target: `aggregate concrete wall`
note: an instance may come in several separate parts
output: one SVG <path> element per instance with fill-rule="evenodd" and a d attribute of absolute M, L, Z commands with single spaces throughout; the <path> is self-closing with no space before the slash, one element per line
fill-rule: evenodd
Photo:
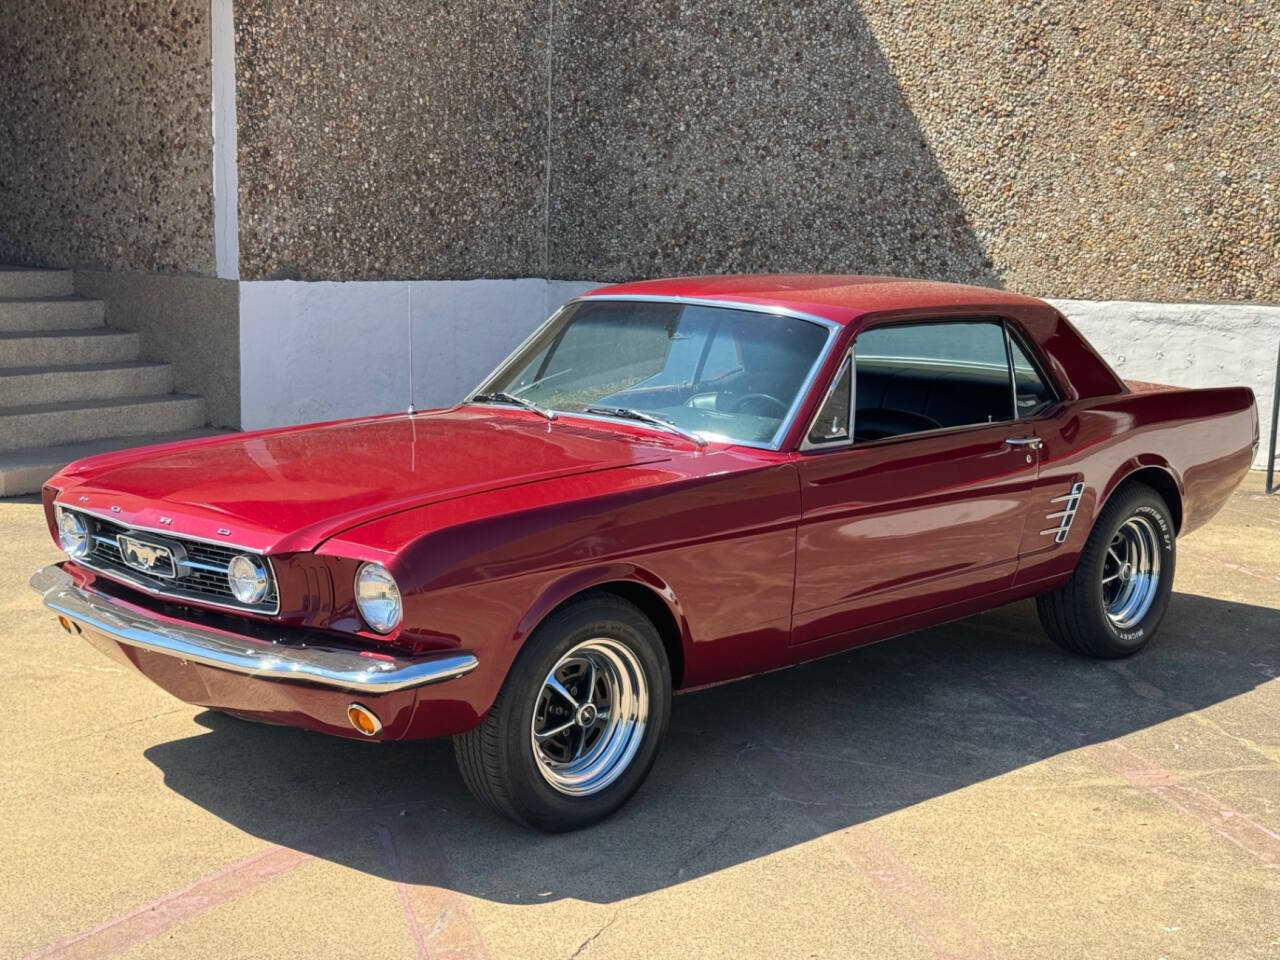
<path fill-rule="evenodd" d="M 467 0 L 447 7 L 390 0 L 332 10 L 292 0 L 237 6 L 242 276 L 349 279 L 543 275 L 613 279 L 677 273 L 776 270 L 890 273 L 975 281 L 1043 295 L 1095 299 L 1280 301 L 1280 152 L 1272 146 L 1280 102 L 1280 20 L 1267 0 L 1179 5 L 1139 2 L 901 4 L 882 0 L 815 0 L 803 3 L 556 0 Z"/>
<path fill-rule="evenodd" d="M 667 274 L 779 271 L 893 274 L 993 284 L 997 278 L 960 199 L 928 141 L 858 5 L 834 0 L 803 4 L 716 2 L 681 4 L 644 0 L 617 6 L 606 18 L 594 0 L 559 1 L 552 53 L 550 272 L 618 279 Z"/>
<path fill-rule="evenodd" d="M 247 429 L 398 411 L 408 408 L 410 396 L 409 310 L 411 301 L 413 332 L 413 403 L 420 409 L 447 406 L 463 398 L 542 321 L 568 299 L 599 284 L 526 278 L 513 280 L 314 283 L 283 281 L 241 282 L 240 287 L 240 367 L 243 427 Z"/>
<path fill-rule="evenodd" d="M 0 232 L 0 261 L 45 266 L 90 266 L 212 274 L 214 264 L 212 218 L 209 0 L 175 0 L 162 4 L 99 0 L 83 3 L 25 0 L 0 4 Z"/>
<path fill-rule="evenodd" d="M 1212 0 L 1190 4 L 1158 0 L 989 3 L 985 0 L 953 0 L 941 5 L 875 0 L 859 4 L 890 68 L 1004 286 L 1038 296 L 1155 301 L 1280 301 L 1280 152 L 1274 148 L 1274 132 L 1280 112 L 1280 20 L 1274 0 Z"/>
<path fill-rule="evenodd" d="M 803 3 L 556 0 L 465 0 L 449 5 L 390 0 L 332 6 L 291 0 L 180 0 L 167 5 L 38 1 L 0 8 L 0 260 L 213 273 L 211 32 L 222 38 L 223 100 L 234 89 L 236 134 L 239 214 L 222 232 L 239 240 L 243 278 L 343 280 L 545 276 L 617 279 L 673 273 L 778 270 L 891 273 L 977 281 L 1050 296 L 1155 301 L 1280 301 L 1280 152 L 1272 148 L 1280 101 L 1280 22 L 1270 1 L 999 4 L 959 0 L 942 5 L 818 0 Z M 210 3 L 235 30 L 214 31 Z M 224 275 L 235 276 L 234 245 L 228 239 Z"/>
<path fill-rule="evenodd" d="M 236 111 L 238 120 L 240 277 L 247 279 L 329 279 L 526 276 L 543 272 L 545 223 L 547 0 L 464 0 L 448 4 L 385 0 L 356 4 L 316 4 L 308 0 L 236 4 Z"/>

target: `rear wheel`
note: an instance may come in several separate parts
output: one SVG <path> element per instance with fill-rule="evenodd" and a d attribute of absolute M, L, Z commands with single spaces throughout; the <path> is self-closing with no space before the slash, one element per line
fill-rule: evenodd
<path fill-rule="evenodd" d="M 1117 491 L 1099 514 L 1070 580 L 1059 589 L 1036 598 L 1040 619 L 1050 637 L 1061 647 L 1079 655 L 1112 660 L 1134 654 L 1148 643 L 1161 622 L 1169 601 L 1176 561 L 1174 529 L 1168 506 L 1156 491 L 1140 483 L 1130 483 Z"/>
<path fill-rule="evenodd" d="M 464 781 L 477 798 L 511 819 L 551 832 L 581 828 L 614 812 L 638 789 L 655 760 L 668 724 L 671 696 L 670 671 L 662 641 L 652 623 L 633 605 L 609 594 L 593 594 L 577 600 L 553 614 L 537 629 L 515 661 L 494 704 L 480 726 L 454 738 L 455 753 Z"/>

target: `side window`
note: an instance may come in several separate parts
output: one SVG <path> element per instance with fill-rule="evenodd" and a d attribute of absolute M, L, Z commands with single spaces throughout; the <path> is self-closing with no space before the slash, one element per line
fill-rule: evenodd
<path fill-rule="evenodd" d="M 1035 417 L 1056 400 L 1056 396 L 1022 347 L 1017 338 L 1011 335 L 1009 340 L 1010 354 L 1016 386 L 1017 416 L 1021 418 Z"/>
<path fill-rule="evenodd" d="M 873 328 L 860 334 L 855 342 L 856 382 L 854 440 L 864 442 L 924 431 L 1013 420 L 1014 415 L 1009 363 L 1003 324 L 990 321 L 948 321 Z"/>
<path fill-rule="evenodd" d="M 806 439 L 806 446 L 813 447 L 848 442 L 852 379 L 852 367 L 850 361 L 846 359 L 841 372 L 834 383 L 810 429 Z"/>

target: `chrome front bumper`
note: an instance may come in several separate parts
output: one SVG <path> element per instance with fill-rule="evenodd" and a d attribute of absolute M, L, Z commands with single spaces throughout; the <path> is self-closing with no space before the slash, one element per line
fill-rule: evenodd
<path fill-rule="evenodd" d="M 372 694 L 400 691 L 461 677 L 475 669 L 479 661 L 471 654 L 459 653 L 420 658 L 373 658 L 349 649 L 275 643 L 164 618 L 124 603 L 90 588 L 80 586 L 57 564 L 36 571 L 29 585 L 41 595 L 45 605 L 84 631 L 93 631 L 123 645 L 270 681 L 300 681 L 337 689 Z"/>

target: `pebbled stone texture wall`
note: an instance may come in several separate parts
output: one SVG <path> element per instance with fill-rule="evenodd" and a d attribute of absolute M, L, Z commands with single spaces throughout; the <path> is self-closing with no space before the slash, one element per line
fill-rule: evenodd
<path fill-rule="evenodd" d="M 550 267 L 553 276 L 587 272 L 610 280 L 658 274 L 770 271 L 889 273 L 993 283 L 995 275 L 964 208 L 905 98 L 870 26 L 855 4 L 831 2 L 789 4 L 636 0 L 604 18 L 591 0 L 559 0 L 554 44 Z"/>
<path fill-rule="evenodd" d="M 939 6 L 876 0 L 861 6 L 905 96 L 1006 286 L 1042 295 L 1147 300 L 1280 300 L 1280 153 L 1273 144 L 1280 119 L 1280 10 L 1273 0 L 1163 0 L 987 3 L 982 0 L 957 0 Z"/>
<path fill-rule="evenodd" d="M 55 266 L 88 265 L 145 270 L 209 273 L 213 272 L 209 0 L 173 0 L 163 3 L 136 3 L 119 0 L 23 0 L 0 4 L 0 261 Z"/>
<path fill-rule="evenodd" d="M 241 276 L 247 279 L 340 279 L 426 277 L 524 276 L 542 273 L 545 232 L 547 0 L 460 0 L 449 4 L 411 0 L 372 0 L 368 3 L 316 4 L 309 0 L 248 0 L 235 6 Z"/>
<path fill-rule="evenodd" d="M 1272 146 L 1280 108 L 1280 21 L 1270 0 L 1227 2 L 1045 3 L 956 0 L 944 5 L 832 0 L 789 3 L 551 0 L 466 0 L 446 7 L 395 0 L 319 13 L 302 1 L 237 4 L 242 266 L 245 275 L 345 278 L 500 276 L 525 274 L 612 279 L 685 272 L 801 269 L 909 274 L 996 284 L 1043 295 L 1156 300 L 1280 300 L 1280 153 Z"/>
<path fill-rule="evenodd" d="M 457 0 L 316 4 L 301 0 L 242 0 L 235 4 L 241 274 L 246 278 L 359 279 L 544 276 L 611 280 L 670 273 L 778 270 L 881 272 L 975 281 L 1048 296 L 1163 301 L 1280 301 L 1280 21 L 1273 0 L 1177 0 L 912 4 L 894 2 L 693 0 Z M 37 0 L 0 7 L 0 260 L 204 273 L 213 272 L 208 0 L 139 4 Z"/>

